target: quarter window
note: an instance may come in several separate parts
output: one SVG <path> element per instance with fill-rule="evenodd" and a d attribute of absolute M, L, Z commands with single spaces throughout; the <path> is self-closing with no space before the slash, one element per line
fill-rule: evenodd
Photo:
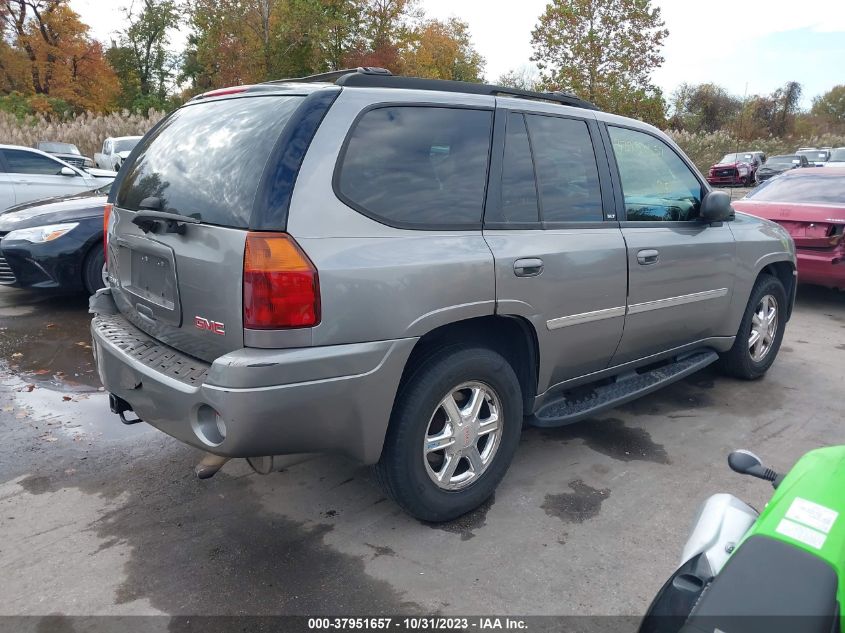
<path fill-rule="evenodd" d="M 539 115 L 526 115 L 530 134 L 539 186 L 542 215 L 544 222 L 603 221 L 603 215 L 597 164 L 591 139 L 586 122 L 581 120 Z"/>
<path fill-rule="evenodd" d="M 31 152 L 20 150 L 13 150 L 5 149 L 3 154 L 8 164 L 9 172 L 13 173 L 39 175 L 59 175 L 64 165 L 47 157 Z"/>
<path fill-rule="evenodd" d="M 619 127 L 609 126 L 609 132 L 621 179 L 628 221 L 689 221 L 698 218 L 702 197 L 702 184 L 672 148 L 662 141 L 646 133 Z"/>
<path fill-rule="evenodd" d="M 492 126 L 492 112 L 484 110 L 415 106 L 390 106 L 367 111 L 352 131 L 339 169 L 338 190 L 341 197 L 359 211 L 387 224 L 411 228 L 476 227 L 481 223 Z"/>

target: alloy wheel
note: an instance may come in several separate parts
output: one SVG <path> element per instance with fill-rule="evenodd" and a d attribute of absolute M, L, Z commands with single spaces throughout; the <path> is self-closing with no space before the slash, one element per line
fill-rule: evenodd
<path fill-rule="evenodd" d="M 423 447 L 423 458 L 427 474 L 439 488 L 452 491 L 464 488 L 478 479 L 492 463 L 500 442 L 502 424 L 500 398 L 490 386 L 480 382 L 466 382 L 449 391 L 440 402 L 431 417 L 426 429 Z"/>
<path fill-rule="evenodd" d="M 750 357 L 755 362 L 761 362 L 769 353 L 773 345 L 778 324 L 777 300 L 772 296 L 768 294 L 762 297 L 756 308 L 752 317 L 751 330 L 748 342 Z"/>

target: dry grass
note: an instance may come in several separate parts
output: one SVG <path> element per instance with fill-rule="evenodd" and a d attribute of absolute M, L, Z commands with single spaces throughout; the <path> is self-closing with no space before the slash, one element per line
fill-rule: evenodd
<path fill-rule="evenodd" d="M 84 156 L 93 157 L 94 152 L 100 151 L 104 139 L 111 136 L 143 135 L 147 131 L 164 116 L 164 112 L 150 110 L 147 115 L 133 114 L 126 112 L 98 115 L 86 113 L 65 121 L 52 121 L 40 116 L 30 116 L 20 119 L 6 112 L 0 112 L 0 143 L 33 147 L 40 141 L 55 141 L 72 143 L 76 145 Z"/>

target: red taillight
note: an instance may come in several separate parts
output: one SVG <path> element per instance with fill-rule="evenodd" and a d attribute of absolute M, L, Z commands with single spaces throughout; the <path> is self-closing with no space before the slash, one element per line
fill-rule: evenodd
<path fill-rule="evenodd" d="M 113 204 L 106 204 L 104 208 L 103 231 L 104 262 L 107 268 L 108 262 L 108 231 L 111 213 L 113 208 Z"/>
<path fill-rule="evenodd" d="M 284 233 L 251 232 L 247 234 L 244 258 L 243 293 L 244 328 L 257 329 L 274 329 L 308 327 L 317 325 L 320 321 L 320 297 L 318 273 L 315 267 L 291 236 Z"/>

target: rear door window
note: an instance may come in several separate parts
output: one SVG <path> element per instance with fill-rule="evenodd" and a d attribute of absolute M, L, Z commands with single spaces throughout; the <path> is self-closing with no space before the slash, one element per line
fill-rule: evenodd
<path fill-rule="evenodd" d="M 540 115 L 526 115 L 531 140 L 539 187 L 542 216 L 544 222 L 599 222 L 604 220 L 597 164 L 594 150 L 587 123 L 582 120 Z"/>
<path fill-rule="evenodd" d="M 342 200 L 363 214 L 391 226 L 426 229 L 479 227 L 481 221 L 491 139 L 492 111 L 475 109 L 422 106 L 389 106 L 370 110 L 361 117 L 347 140 L 347 147 L 340 160 L 336 182 L 336 192 Z"/>
<path fill-rule="evenodd" d="M 138 210 L 142 200 L 149 197 L 159 198 L 162 211 L 194 217 L 205 223 L 238 228 L 248 227 L 259 182 L 270 154 L 283 128 L 304 97 L 298 96 L 255 96 L 205 102 L 189 105 L 177 110 L 154 132 L 143 140 L 138 155 L 125 174 L 116 198 L 117 206 L 131 210 Z"/>
<path fill-rule="evenodd" d="M 28 151 L 6 149 L 2 151 L 8 165 L 10 173 L 14 173 L 36 175 L 59 175 L 64 165 L 47 157 Z"/>
<path fill-rule="evenodd" d="M 501 189 L 502 213 L 506 222 L 513 223 L 537 222 L 539 213 L 535 174 L 529 139 L 523 115 L 518 113 L 509 113 L 508 118 L 504 150 Z"/>

